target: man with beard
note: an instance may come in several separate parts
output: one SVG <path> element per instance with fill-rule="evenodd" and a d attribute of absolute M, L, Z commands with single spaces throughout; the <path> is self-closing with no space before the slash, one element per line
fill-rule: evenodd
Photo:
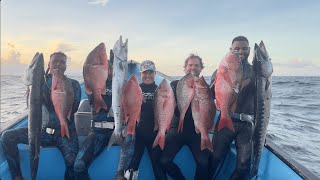
<path fill-rule="evenodd" d="M 231 113 L 232 122 L 234 127 L 234 132 L 228 129 L 229 128 L 224 128 L 219 131 L 217 130 L 219 123 L 216 124 L 216 125 L 212 142 L 213 143 L 214 151 L 211 158 L 212 158 L 211 166 L 209 169 L 211 178 L 214 175 L 220 162 L 224 159 L 229 150 L 231 142 L 235 139 L 237 154 L 237 161 L 236 168 L 232 175 L 231 175 L 230 179 L 249 179 L 250 166 L 252 147 L 252 143 L 254 112 L 254 74 L 252 66 L 248 61 L 248 57 L 250 53 L 250 49 L 248 39 L 243 36 L 238 36 L 233 39 L 230 49 L 230 51 L 237 53 L 242 63 L 243 71 L 243 76 L 242 81 L 247 83 L 243 84 L 242 88 L 238 94 L 236 107 L 235 112 Z M 216 70 L 212 76 L 211 82 L 211 86 L 214 92 L 214 80 L 215 80 L 217 71 Z"/>
<path fill-rule="evenodd" d="M 208 179 L 208 159 L 210 152 L 208 149 L 202 150 L 200 149 L 201 135 L 196 133 L 193 119 L 191 109 L 191 104 L 190 104 L 184 118 L 183 128 L 182 132 L 178 133 L 178 128 L 180 113 L 177 105 L 175 111 L 175 118 L 173 118 L 169 132 L 166 137 L 165 146 L 160 161 L 164 169 L 172 178 L 176 180 L 185 179 L 180 169 L 173 161 L 173 160 L 176 155 L 184 145 L 187 145 L 192 153 L 197 166 L 195 175 L 194 179 L 204 180 Z M 192 73 L 195 77 L 199 77 L 202 70 L 204 68 L 202 60 L 199 56 L 192 54 L 185 60 L 184 70 L 186 74 Z M 176 91 L 178 80 L 170 82 L 174 92 L 177 101 L 177 95 Z"/>

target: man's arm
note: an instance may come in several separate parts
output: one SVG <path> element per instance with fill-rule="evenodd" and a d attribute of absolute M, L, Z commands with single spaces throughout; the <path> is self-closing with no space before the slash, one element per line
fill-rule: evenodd
<path fill-rule="evenodd" d="M 215 87 L 214 84 L 217 72 L 217 71 L 216 69 L 212 75 L 210 84 L 210 88 L 214 99 L 215 99 L 215 90 L 214 92 Z"/>
<path fill-rule="evenodd" d="M 81 99 L 81 88 L 79 82 L 75 80 L 72 80 L 72 84 L 74 92 L 74 100 L 72 110 L 71 114 L 72 112 L 72 114 L 76 113 L 79 107 L 79 106 Z"/>

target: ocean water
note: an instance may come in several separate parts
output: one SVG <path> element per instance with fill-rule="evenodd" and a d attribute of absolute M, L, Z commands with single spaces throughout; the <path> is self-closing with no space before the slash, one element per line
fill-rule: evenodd
<path fill-rule="evenodd" d="M 272 90 L 273 95 L 272 96 L 271 115 L 268 130 L 268 136 L 294 159 L 312 171 L 318 176 L 320 176 L 320 102 L 320 77 L 307 77 L 279 76 L 277 77 L 273 77 Z M 0 129 L 2 129 L 13 121 L 13 119 L 26 110 L 26 101 L 23 97 L 25 93 L 26 88 L 20 75 L 9 75 L 1 74 L 1 105 L 0 109 L 1 113 L 0 125 Z M 70 76 L 70 77 L 78 80 L 82 80 L 82 76 Z M 210 77 L 206 77 L 206 81 L 210 81 Z"/>

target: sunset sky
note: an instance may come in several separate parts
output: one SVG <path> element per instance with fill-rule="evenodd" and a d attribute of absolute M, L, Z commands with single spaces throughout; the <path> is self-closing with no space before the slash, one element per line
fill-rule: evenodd
<path fill-rule="evenodd" d="M 45 61 L 48 62 L 50 54 L 55 51 L 64 51 L 69 57 L 67 74 L 81 74 L 84 61 L 89 52 L 101 42 L 105 43 L 108 50 L 112 48 L 120 35 L 129 40 L 128 50 L 128 59 L 140 61 L 150 59 L 155 62 L 158 70 L 169 75 L 183 75 L 183 64 L 186 57 L 191 53 L 195 53 L 203 58 L 205 67 L 202 74 L 209 75 L 216 69 L 221 59 L 227 52 L 234 37 L 242 34 L 249 39 L 252 53 L 255 42 L 264 41 L 274 66 L 274 75 L 320 75 L 320 0 L 305 1 L 291 0 L 246 0 L 238 1 L 232 0 L 226 1 L 206 0 L 88 0 L 1 0 L 1 73 L 21 73 L 37 51 L 44 53 Z M 252 62 L 252 55 L 248 60 Z"/>

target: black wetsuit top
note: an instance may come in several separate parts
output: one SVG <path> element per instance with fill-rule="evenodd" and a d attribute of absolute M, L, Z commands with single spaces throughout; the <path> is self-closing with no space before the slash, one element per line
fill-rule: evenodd
<path fill-rule="evenodd" d="M 145 102 L 143 102 L 141 108 L 141 112 L 140 121 L 137 127 L 137 128 L 147 132 L 145 133 L 152 133 L 154 128 L 154 94 L 157 88 L 157 85 L 154 83 L 148 85 L 143 83 L 141 83 L 140 86 L 142 90 L 142 94 Z"/>
<path fill-rule="evenodd" d="M 191 106 L 190 104 L 186 112 L 184 120 L 183 128 L 183 132 L 186 131 L 191 132 L 195 131 L 194 121 L 192 115 Z M 176 89 L 178 81 L 177 79 L 176 81 L 172 81 L 170 84 L 174 92 L 174 94 L 176 102 L 177 102 L 177 98 Z M 177 130 L 179 123 L 179 118 L 173 118 L 171 125 L 171 128 L 176 128 Z M 176 117 L 180 117 L 180 112 L 178 108 L 178 106 L 176 106 L 174 113 Z"/>

